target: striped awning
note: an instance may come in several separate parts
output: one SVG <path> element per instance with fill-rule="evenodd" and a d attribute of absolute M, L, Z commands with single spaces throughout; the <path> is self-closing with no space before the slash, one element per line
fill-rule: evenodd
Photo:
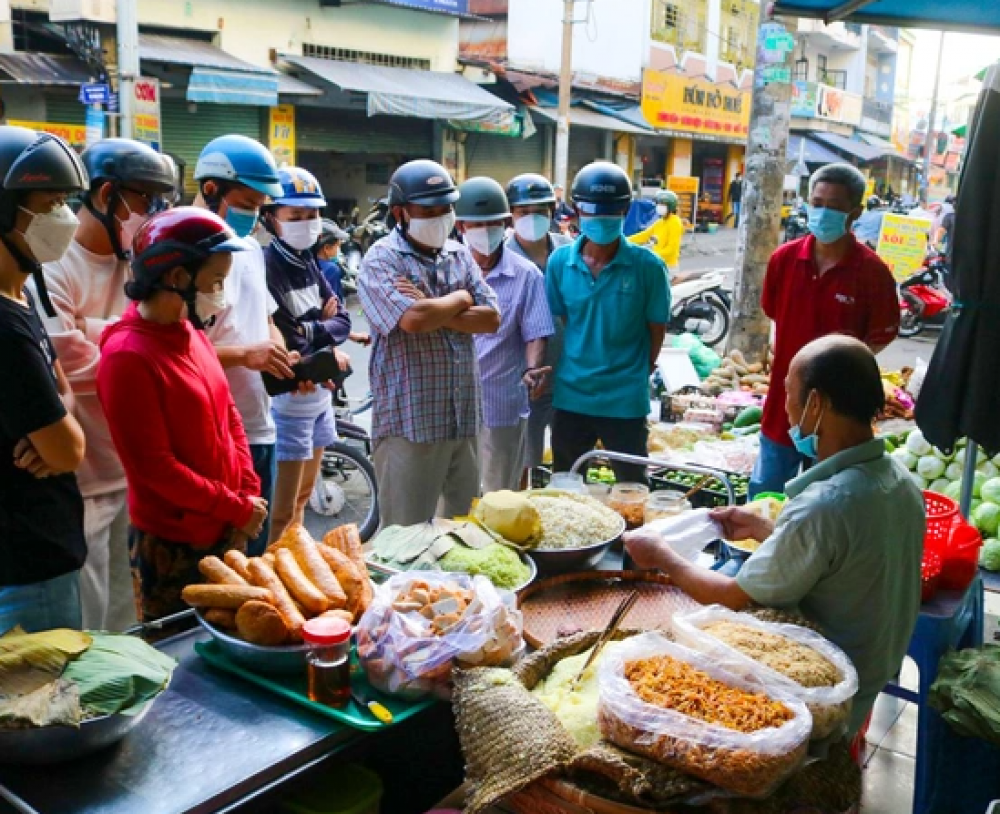
<path fill-rule="evenodd" d="M 207 68 L 194 67 L 191 72 L 186 94 L 187 101 L 223 104 L 254 105 L 271 107 L 278 104 L 278 89 L 279 81 L 277 75 L 247 73 Z"/>

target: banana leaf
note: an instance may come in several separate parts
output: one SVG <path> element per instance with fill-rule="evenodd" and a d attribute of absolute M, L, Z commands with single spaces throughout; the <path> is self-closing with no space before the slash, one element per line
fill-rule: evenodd
<path fill-rule="evenodd" d="M 79 688 L 74 683 L 61 679 L 56 679 L 26 694 L 0 699 L 0 729 L 20 729 L 58 725 L 79 726 L 82 716 Z"/>
<path fill-rule="evenodd" d="M 1000 646 L 987 645 L 980 649 L 968 649 L 947 654 L 940 662 L 938 676 L 930 691 L 930 703 L 957 733 L 985 740 L 996 745 L 1000 745 Z"/>
<path fill-rule="evenodd" d="M 81 702 L 85 709 L 97 714 L 108 715 L 118 713 L 133 714 L 167 687 L 177 662 L 136 637 L 118 634 L 93 633 L 93 643 L 87 652 L 68 665 L 62 677 L 79 685 Z"/>
<path fill-rule="evenodd" d="M 91 636 L 75 630 L 59 629 L 29 634 L 17 625 L 0 637 L 0 697 L 12 697 L 28 694 L 51 682 L 61 675 L 67 663 L 88 649 L 91 643 Z"/>

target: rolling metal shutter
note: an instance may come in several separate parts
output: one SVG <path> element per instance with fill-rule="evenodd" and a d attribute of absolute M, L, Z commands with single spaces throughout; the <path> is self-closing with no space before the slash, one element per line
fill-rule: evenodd
<path fill-rule="evenodd" d="M 527 172 L 544 174 L 544 141 L 550 132 L 549 128 L 541 128 L 532 137 L 525 139 L 475 133 L 469 133 L 465 143 L 466 171 L 468 177 L 483 176 L 492 178 L 504 185 L 515 176 Z"/>
<path fill-rule="evenodd" d="M 81 125 L 85 124 L 86 106 L 78 101 L 75 96 L 60 96 L 45 94 L 46 121 L 52 123 Z"/>
<path fill-rule="evenodd" d="M 570 183 L 582 167 L 596 160 L 609 160 L 610 156 L 605 153 L 605 142 L 607 131 L 588 127 L 572 126 L 570 130 L 567 179 Z"/>
<path fill-rule="evenodd" d="M 163 99 L 161 108 L 163 150 L 173 154 L 185 163 L 185 176 L 189 194 L 195 190 L 190 183 L 199 155 L 206 144 L 214 138 L 229 134 L 245 135 L 259 140 L 262 135 L 261 116 L 267 113 L 267 108 L 250 106 L 201 103 L 193 113 L 188 110 L 188 102 L 180 99 Z"/>
<path fill-rule="evenodd" d="M 395 154 L 416 158 L 429 157 L 433 154 L 432 145 L 433 121 L 406 117 L 368 116 L 361 114 L 330 109 L 298 107 L 296 111 L 296 129 L 297 149 L 302 150 L 345 153 L 380 154 Z"/>

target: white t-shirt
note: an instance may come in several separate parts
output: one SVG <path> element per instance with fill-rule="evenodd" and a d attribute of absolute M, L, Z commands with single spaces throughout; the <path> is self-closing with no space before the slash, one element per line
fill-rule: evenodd
<path fill-rule="evenodd" d="M 261 247 L 251 237 L 246 242 L 251 246 L 250 250 L 233 253 L 233 265 L 225 284 L 227 307 L 217 314 L 214 323 L 207 328 L 206 335 L 217 348 L 258 344 L 270 340 L 269 319 L 277 307 L 267 288 L 265 259 Z M 242 417 L 249 445 L 273 444 L 276 440 L 275 426 L 270 413 L 271 401 L 265 389 L 260 373 L 243 367 L 230 367 L 225 371 L 237 407 Z"/>
<path fill-rule="evenodd" d="M 46 286 L 57 314 L 52 318 L 48 318 L 36 295 L 37 310 L 44 323 L 75 397 L 75 415 L 84 431 L 86 442 L 86 455 L 76 475 L 83 496 L 89 498 L 124 490 L 126 486 L 125 474 L 115 449 L 96 390 L 97 373 L 101 355 L 99 343 L 103 330 L 121 317 L 128 302 L 124 290 L 129 266 L 112 255 L 96 255 L 73 240 L 62 259 L 43 265 Z M 33 279 L 29 284 L 35 294 Z"/>

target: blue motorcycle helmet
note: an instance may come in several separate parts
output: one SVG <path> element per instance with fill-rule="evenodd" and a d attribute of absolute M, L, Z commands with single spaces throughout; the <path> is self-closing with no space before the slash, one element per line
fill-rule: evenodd
<path fill-rule="evenodd" d="M 211 141 L 203 148 L 195 168 L 194 179 L 200 182 L 208 179 L 237 182 L 273 198 L 279 197 L 283 192 L 276 163 L 270 151 L 259 142 L 246 136 L 234 134 L 219 137 Z"/>
<path fill-rule="evenodd" d="M 273 200 L 271 206 L 290 206 L 320 209 L 326 206 L 326 202 L 317 179 L 310 172 L 298 167 L 282 168 L 279 173 L 279 182 L 282 188 L 282 193 L 277 196 L 272 196 Z"/>

